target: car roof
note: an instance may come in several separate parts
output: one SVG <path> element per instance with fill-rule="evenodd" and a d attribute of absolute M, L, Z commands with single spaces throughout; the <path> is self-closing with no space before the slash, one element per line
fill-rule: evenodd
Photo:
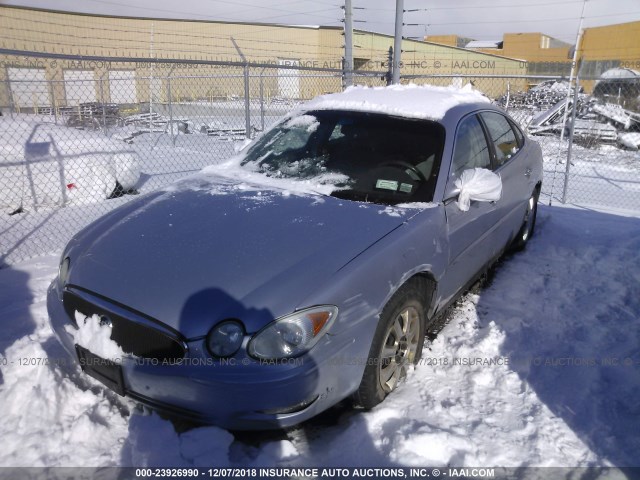
<path fill-rule="evenodd" d="M 308 102 L 292 112 L 294 114 L 305 111 L 334 110 L 380 113 L 402 117 L 440 121 L 453 109 L 459 116 L 479 108 L 485 108 L 490 106 L 490 100 L 480 92 L 468 86 L 463 88 L 430 86 L 411 85 L 396 85 L 385 87 L 348 87 L 344 92 L 320 96 Z"/>

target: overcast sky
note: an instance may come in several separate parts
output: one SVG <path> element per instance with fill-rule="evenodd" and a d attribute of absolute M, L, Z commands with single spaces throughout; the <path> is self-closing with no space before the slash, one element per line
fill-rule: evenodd
<path fill-rule="evenodd" d="M 502 33 L 529 32 L 542 32 L 574 44 L 583 7 L 585 27 L 622 23 L 640 20 L 640 0 L 410 0 L 404 0 L 404 10 L 419 10 L 405 13 L 404 37 L 421 37 L 425 34 L 445 34 L 452 33 L 480 40 L 502 39 Z M 0 4 L 122 16 L 272 23 L 299 25 L 342 25 L 344 0 L 152 0 L 0 0 Z M 355 28 L 383 33 L 394 34 L 395 0 L 353 0 Z"/>

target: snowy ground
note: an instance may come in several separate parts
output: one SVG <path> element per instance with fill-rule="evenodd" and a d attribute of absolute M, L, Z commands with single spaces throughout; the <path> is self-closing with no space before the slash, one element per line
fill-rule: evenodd
<path fill-rule="evenodd" d="M 456 466 L 640 466 L 640 255 L 640 219 L 569 208 L 540 207 L 538 231 L 526 251 L 502 261 L 489 284 L 476 293 L 467 295 L 451 312 L 449 323 L 424 350 L 422 362 L 403 385 L 375 410 L 365 413 L 338 407 L 289 434 L 234 434 L 215 427 L 178 429 L 155 414 L 143 414 L 134 404 L 113 394 L 69 364 L 58 360 L 66 357 L 52 335 L 47 322 L 45 291 L 56 272 L 58 255 L 38 258 L 0 270 L 0 410 L 4 416 L 0 426 L 0 466 L 110 466 L 114 465 L 361 466 L 405 465 Z"/>
<path fill-rule="evenodd" d="M 569 166 L 569 179 L 566 200 L 567 204 L 596 209 L 635 214 L 640 211 L 640 151 L 627 150 L 614 145 L 603 144 L 589 148 L 575 143 L 572 148 L 572 160 Z M 540 143 L 543 150 L 544 166 L 543 197 L 553 196 L 555 203 L 562 203 L 567 165 L 568 142 L 552 136 L 546 137 L 535 137 L 530 137 Z"/>

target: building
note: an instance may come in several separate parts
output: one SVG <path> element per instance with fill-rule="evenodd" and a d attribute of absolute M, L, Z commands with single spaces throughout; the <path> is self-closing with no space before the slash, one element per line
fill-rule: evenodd
<path fill-rule="evenodd" d="M 259 96 L 304 99 L 342 88 L 343 34 L 341 27 L 296 26 L 87 15 L 45 10 L 0 6 L 0 65 L 0 106 L 13 105 L 17 108 L 68 107 L 90 102 L 132 103 L 150 101 L 214 100 L 244 94 L 243 78 L 246 65 L 250 77 L 249 92 L 252 97 Z M 507 57 L 428 42 L 404 40 L 402 75 L 416 77 L 438 74 L 438 79 L 413 78 L 417 82 L 463 85 L 470 75 L 523 75 L 527 63 Z M 394 37 L 358 30 L 354 34 L 354 65 L 356 83 L 381 85 L 385 83 L 381 77 L 388 66 L 388 52 Z M 499 80 L 484 84 L 485 92 L 495 97 L 505 92 L 507 82 Z M 334 69 L 333 74 L 312 69 Z"/>
<path fill-rule="evenodd" d="M 585 29 L 580 48 L 581 68 L 581 77 L 586 78 L 597 78 L 607 70 L 614 68 L 624 68 L 636 70 L 640 70 L 640 21 Z"/>
<path fill-rule="evenodd" d="M 424 40 L 429 42 L 443 45 L 454 46 L 460 48 L 465 48 L 467 44 L 473 40 L 472 38 L 457 36 L 459 35 L 450 34 L 452 35 L 433 35 L 425 36 Z"/>
<path fill-rule="evenodd" d="M 585 88 L 590 91 L 594 81 L 606 71 L 615 68 L 640 70 L 640 21 L 584 29 L 578 53 L 580 64 L 580 76 L 584 81 Z M 570 76 L 574 46 L 542 33 L 508 33 L 503 36 L 502 42 L 492 42 L 495 46 L 471 40 L 464 47 L 489 54 L 495 54 L 511 58 L 521 59 L 527 61 L 527 75 L 553 75 Z M 454 35 L 425 36 L 426 41 L 447 44 L 460 44 L 468 39 Z"/>
<path fill-rule="evenodd" d="M 512 58 L 522 59 L 528 63 L 527 73 L 531 75 L 569 75 L 571 67 L 571 60 L 570 53 L 571 45 L 542 33 L 508 33 L 503 35 L 503 40 L 487 41 L 470 40 L 463 47 L 488 54 L 496 54 Z M 432 41 L 439 37 L 429 36 L 425 40 Z M 442 36 L 446 41 L 448 36 Z M 465 37 L 455 37 L 460 40 Z"/>

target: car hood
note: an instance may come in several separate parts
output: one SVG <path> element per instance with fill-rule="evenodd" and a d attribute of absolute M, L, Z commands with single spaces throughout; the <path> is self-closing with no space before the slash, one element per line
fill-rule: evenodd
<path fill-rule="evenodd" d="M 99 221 L 77 236 L 72 253 L 69 284 L 86 289 L 162 322 L 179 331 L 187 338 L 195 338 L 206 334 L 213 325 L 224 319 L 234 318 L 242 320 L 249 333 L 257 331 L 275 318 L 307 306 L 297 304 L 328 280 L 334 273 L 377 241 L 401 225 L 415 210 L 352 202 L 321 195 L 292 194 L 273 188 L 266 189 L 221 179 L 190 181 L 173 190 L 157 193 L 118 210 Z"/>

